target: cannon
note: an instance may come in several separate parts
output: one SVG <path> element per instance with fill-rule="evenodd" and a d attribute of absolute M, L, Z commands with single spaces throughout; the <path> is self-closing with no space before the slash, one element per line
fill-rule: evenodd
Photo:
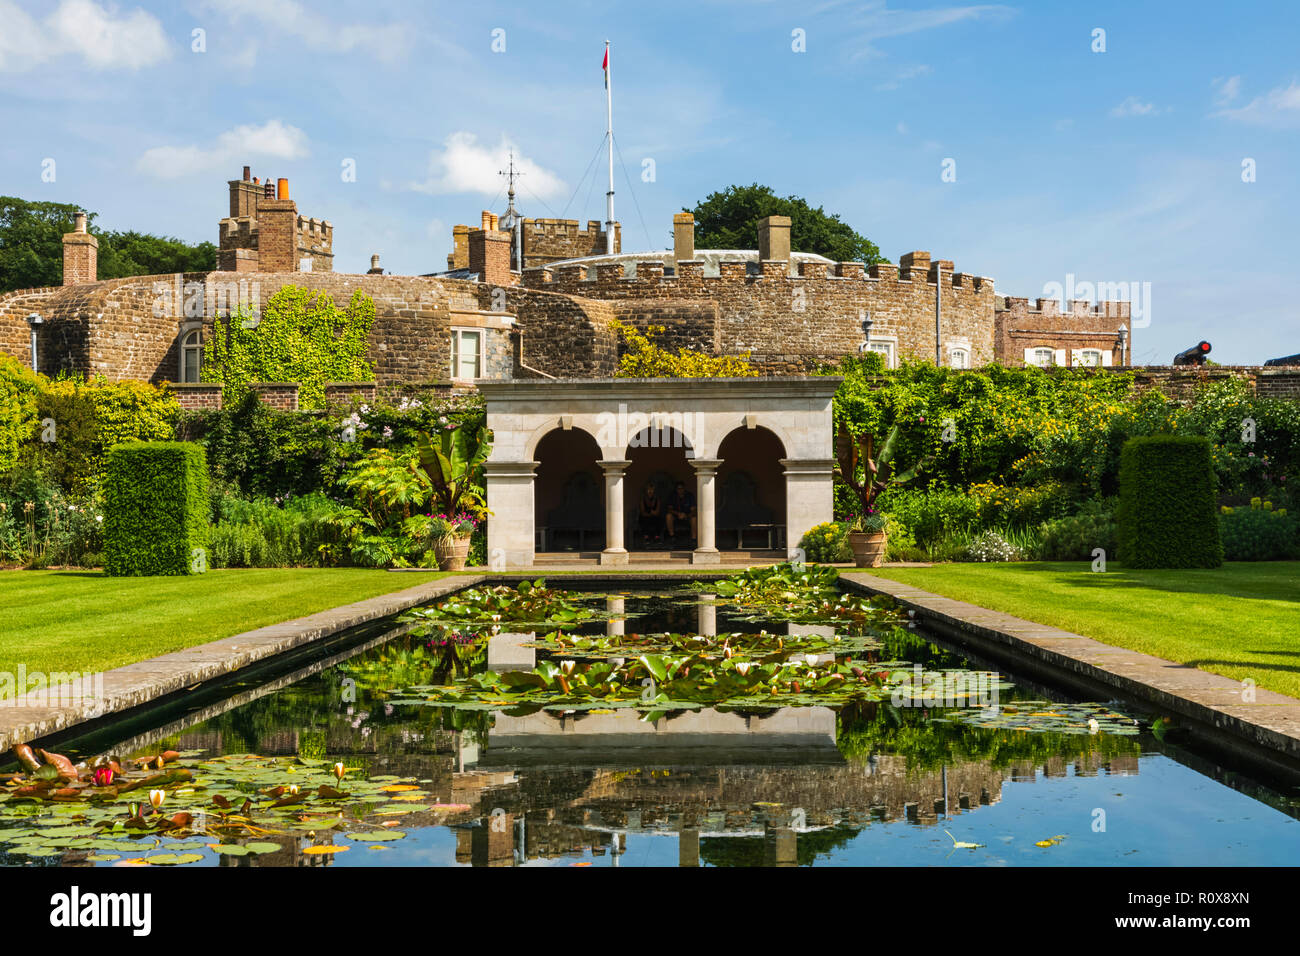
<path fill-rule="evenodd" d="M 1300 353 L 1292 355 L 1276 358 L 1265 361 L 1264 366 L 1300 366 Z"/>
<path fill-rule="evenodd" d="M 1212 345 L 1207 341 L 1202 340 L 1196 345 L 1177 354 L 1173 360 L 1173 365 L 1204 365 Z"/>

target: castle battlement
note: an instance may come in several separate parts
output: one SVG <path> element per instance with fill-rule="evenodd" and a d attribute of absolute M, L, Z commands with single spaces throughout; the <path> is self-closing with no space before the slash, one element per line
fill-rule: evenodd
<path fill-rule="evenodd" d="M 1106 300 L 1094 304 L 1087 300 L 1069 300 L 1066 310 L 1061 310 L 1061 304 L 1057 299 L 1037 298 L 1031 308 L 1028 297 L 999 296 L 995 301 L 995 311 L 1008 314 L 1012 319 L 1019 316 L 1064 317 L 1083 319 L 1105 318 L 1128 319 L 1131 315 L 1131 302 Z"/>
<path fill-rule="evenodd" d="M 327 220 L 301 216 L 288 194 L 288 180 L 283 178 L 273 183 L 269 177 L 265 183 L 251 176 L 250 167 L 244 166 L 242 179 L 229 181 L 230 215 L 219 221 L 218 266 L 220 271 L 246 272 L 263 271 L 271 272 L 296 271 L 309 268 L 313 271 L 332 272 L 332 224 Z"/>

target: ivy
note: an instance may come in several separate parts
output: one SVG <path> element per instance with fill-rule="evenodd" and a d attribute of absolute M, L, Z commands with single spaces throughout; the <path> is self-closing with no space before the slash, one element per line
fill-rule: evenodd
<path fill-rule="evenodd" d="M 270 298 L 259 322 L 249 311 L 232 312 L 226 321 L 214 316 L 212 335 L 206 339 L 202 380 L 223 385 L 223 404 L 236 405 L 254 382 L 298 382 L 300 409 L 323 408 L 326 381 L 371 381 L 375 374 L 365 357 L 375 313 L 373 300 L 358 290 L 353 295 L 345 311 L 340 312 L 329 294 L 296 286 L 284 286 Z"/>

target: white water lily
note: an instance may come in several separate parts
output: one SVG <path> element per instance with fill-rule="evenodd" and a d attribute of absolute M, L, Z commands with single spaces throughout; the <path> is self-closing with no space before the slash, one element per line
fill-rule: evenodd
<path fill-rule="evenodd" d="M 340 782 L 345 777 L 346 769 L 342 762 L 337 762 L 333 768 L 333 773 Z"/>
<path fill-rule="evenodd" d="M 294 795 L 298 795 L 300 789 L 297 784 L 291 784 L 288 788 L 289 794 Z"/>
<path fill-rule="evenodd" d="M 1088 722 L 1089 731 L 1094 734 L 1098 733 L 1100 728 L 1098 721 L 1094 718 L 1090 718 Z"/>
<path fill-rule="evenodd" d="M 154 789 L 149 792 L 149 802 L 154 809 L 158 809 L 164 801 L 166 796 L 165 791 L 160 789 Z"/>
<path fill-rule="evenodd" d="M 562 672 L 566 675 L 571 675 L 574 670 L 576 662 L 573 660 L 563 660 L 559 662 Z"/>
<path fill-rule="evenodd" d="M 743 676 L 747 675 L 753 664 L 749 662 L 740 662 L 735 665 L 735 670 Z"/>

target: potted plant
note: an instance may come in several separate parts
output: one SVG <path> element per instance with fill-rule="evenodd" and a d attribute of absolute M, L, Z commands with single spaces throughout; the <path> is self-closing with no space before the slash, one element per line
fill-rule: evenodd
<path fill-rule="evenodd" d="M 488 514 L 477 479 L 491 448 L 491 434 L 485 426 L 472 433 L 463 426 L 452 426 L 433 435 L 424 433 L 416 440 L 420 466 L 430 481 L 430 515 L 429 536 L 440 570 L 459 570 L 464 567 L 472 535 L 479 521 Z"/>
<path fill-rule="evenodd" d="M 869 432 L 855 437 L 842 421 L 836 441 L 837 477 L 853 491 L 859 505 L 857 513 L 849 518 L 849 542 L 857 567 L 879 567 L 883 562 L 887 544 L 887 515 L 875 507 L 877 497 L 890 487 L 910 481 L 925 464 L 924 458 L 911 468 L 898 474 L 894 470 L 894 459 L 899 427 L 894 425 L 877 451 L 875 436 Z"/>
<path fill-rule="evenodd" d="M 454 515 L 429 515 L 428 536 L 439 570 L 450 571 L 461 570 L 465 567 L 472 536 L 478 524 L 473 515 L 466 513 Z"/>

